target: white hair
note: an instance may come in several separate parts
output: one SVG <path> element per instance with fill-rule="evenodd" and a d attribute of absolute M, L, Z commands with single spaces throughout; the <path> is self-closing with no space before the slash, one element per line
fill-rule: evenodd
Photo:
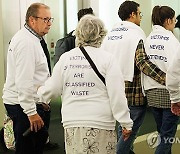
<path fill-rule="evenodd" d="M 93 15 L 86 15 L 82 17 L 78 24 L 75 32 L 76 38 L 76 46 L 87 46 L 100 47 L 101 44 L 107 32 L 104 26 L 104 23 L 98 18 Z"/>

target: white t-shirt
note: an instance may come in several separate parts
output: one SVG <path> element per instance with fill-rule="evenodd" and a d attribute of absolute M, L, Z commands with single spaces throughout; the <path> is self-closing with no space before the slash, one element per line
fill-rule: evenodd
<path fill-rule="evenodd" d="M 133 23 L 128 21 L 122 21 L 116 24 L 115 24 L 111 31 L 108 33 L 104 40 L 102 44 L 102 49 L 103 49 L 113 54 L 117 59 L 123 75 L 124 80 L 127 81 L 133 81 L 134 71 L 134 62 L 136 49 L 138 44 L 141 39 L 144 41 L 146 37 L 143 31 L 140 27 Z"/>
<path fill-rule="evenodd" d="M 60 59 L 55 66 L 53 70 L 52 76 L 45 84 L 45 86 L 39 87 L 38 94 L 42 96 L 42 101 L 49 101 L 52 96 L 56 97 L 62 95 L 62 123 L 65 128 L 74 127 L 94 127 L 96 128 L 114 130 L 115 128 L 115 120 L 121 123 L 122 127 L 126 127 L 127 129 L 131 129 L 133 123 L 130 118 L 129 111 L 127 104 L 127 100 L 125 95 L 124 82 L 121 72 L 117 63 L 114 57 L 110 54 L 106 52 L 99 48 L 89 47 L 85 47 L 86 51 L 92 59 L 100 73 L 105 77 L 106 83 L 106 87 L 91 67 L 89 63 L 85 58 L 83 54 L 79 48 L 72 49 L 72 50 L 63 54 Z"/>
<path fill-rule="evenodd" d="M 37 94 L 37 87 L 44 84 L 44 83 L 48 78 L 50 76 L 46 57 L 40 43 L 40 40 L 34 35 L 25 28 L 23 28 L 15 34 L 11 41 L 8 49 L 7 58 L 7 72 L 6 81 L 4 85 L 3 94 L 3 102 L 6 104 L 14 105 L 19 104 L 23 108 L 24 114 L 25 112 L 28 116 L 36 114 L 36 104 L 39 100 L 39 96 Z"/>
<path fill-rule="evenodd" d="M 170 63 L 172 63 L 174 55 L 176 55 L 177 49 L 179 45 L 180 45 L 178 40 L 176 38 L 171 31 L 167 30 L 163 27 L 158 25 L 154 25 L 152 31 L 148 37 L 147 38 L 145 44 L 145 50 L 148 56 L 150 61 L 159 67 L 162 71 L 166 73 Z M 166 88 L 165 86 L 160 84 L 154 80 L 147 76 L 144 76 L 144 86 L 145 90 L 151 89 L 154 88 Z"/>

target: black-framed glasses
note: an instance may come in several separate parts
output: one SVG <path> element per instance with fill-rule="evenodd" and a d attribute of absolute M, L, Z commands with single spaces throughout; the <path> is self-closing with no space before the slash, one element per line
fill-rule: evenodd
<path fill-rule="evenodd" d="M 44 18 L 36 16 L 33 17 L 41 19 L 45 22 L 43 23 L 47 23 L 51 22 L 51 24 L 54 20 L 54 18 L 47 18 L 49 17 Z"/>

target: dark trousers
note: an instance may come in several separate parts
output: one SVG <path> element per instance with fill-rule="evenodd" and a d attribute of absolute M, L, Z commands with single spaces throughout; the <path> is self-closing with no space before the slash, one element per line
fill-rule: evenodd
<path fill-rule="evenodd" d="M 30 124 L 29 120 L 27 116 L 23 111 L 23 109 L 19 106 L 21 105 L 9 105 L 5 104 L 5 107 L 9 116 L 10 116 L 13 121 L 13 128 L 15 139 L 15 147 L 16 149 L 15 154 L 43 154 L 43 149 L 48 136 L 48 133 L 46 127 L 44 127 L 37 132 L 32 132 L 28 135 L 24 137 L 23 134 L 30 126 Z M 45 115 L 42 105 L 37 105 L 37 111 L 39 115 L 44 121 Z"/>
<path fill-rule="evenodd" d="M 45 116 L 44 120 L 43 120 L 45 125 L 48 131 L 50 123 L 50 120 L 51 110 L 47 111 L 44 112 Z"/>
<path fill-rule="evenodd" d="M 118 128 L 118 137 L 117 150 L 117 154 L 134 154 L 133 149 L 133 144 L 140 127 L 142 125 L 145 115 L 147 107 L 145 106 L 129 106 L 130 112 L 130 116 L 134 123 L 133 124 L 132 132 L 129 138 L 128 138 L 125 142 L 123 137 L 122 134 L 122 129 L 120 125 Z"/>
<path fill-rule="evenodd" d="M 161 140 L 160 144 L 158 145 L 156 149 L 155 154 L 171 154 L 171 151 L 172 143 L 170 142 L 173 137 L 175 136 L 177 128 L 177 124 L 179 119 L 180 118 L 172 113 L 170 108 L 161 108 L 151 107 L 152 112 L 156 122 L 157 128 L 157 130 L 160 136 Z"/>

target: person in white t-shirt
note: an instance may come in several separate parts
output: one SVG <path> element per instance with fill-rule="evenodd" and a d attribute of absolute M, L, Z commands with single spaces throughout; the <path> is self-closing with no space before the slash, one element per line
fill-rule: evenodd
<path fill-rule="evenodd" d="M 7 70 L 6 81 L 4 85 L 3 92 L 3 102 L 7 111 L 8 115 L 13 121 L 13 128 L 15 139 L 15 154 L 42 154 L 48 135 L 45 119 L 46 119 L 45 111 L 49 110 L 49 106 L 44 104 L 40 102 L 37 93 L 37 86 L 43 85 L 50 75 L 47 59 L 41 44 L 43 40 L 43 36 L 48 33 L 50 28 L 52 24 L 53 18 L 51 18 L 51 14 L 50 9 L 47 5 L 40 3 L 33 3 L 28 7 L 26 14 L 26 22 L 23 28 L 15 34 L 11 40 L 10 43 L 7 54 Z M 29 134 L 24 136 L 22 134 L 28 130 Z"/>
<path fill-rule="evenodd" d="M 116 120 L 120 123 L 123 128 L 124 140 L 126 140 L 130 135 L 133 123 L 130 117 L 129 111 L 125 94 L 124 83 L 123 77 L 116 60 L 113 55 L 99 48 L 106 33 L 103 22 L 98 18 L 92 15 L 85 15 L 79 22 L 75 32 L 77 47 L 63 54 L 55 66 L 51 77 L 45 84 L 38 89 L 38 94 L 40 95 L 43 102 L 48 102 L 53 97 L 61 96 L 62 102 L 62 121 L 65 133 L 65 140 L 66 154 L 79 153 L 88 153 L 92 151 L 100 153 L 115 153 L 117 140 L 115 128 Z M 101 75 L 105 78 L 105 83 L 98 77 L 85 57 L 79 47 L 84 47 L 87 52 L 96 66 Z"/>
<path fill-rule="evenodd" d="M 175 26 L 176 22 L 175 11 L 171 8 L 167 6 L 154 6 L 152 13 L 152 20 L 153 26 L 152 31 L 146 40 L 145 46 L 145 50 L 147 54 L 149 59 L 162 70 L 166 73 L 173 60 L 173 58 L 179 50 L 180 44 L 172 32 Z M 161 140 L 155 151 L 156 154 L 171 153 L 171 149 L 172 143 L 169 139 L 174 137 L 176 132 L 178 120 L 180 118 L 171 112 L 171 105 L 169 93 L 165 85 L 161 85 L 154 80 L 148 77 L 149 76 L 144 76 L 144 86 L 147 97 L 149 107 L 150 106 L 157 125 L 157 130 L 161 139 Z M 174 66 L 177 67 L 179 66 Z"/>
<path fill-rule="evenodd" d="M 180 56 L 180 51 L 178 51 L 174 58 L 173 62 L 172 63 L 167 72 L 167 78 L 166 76 L 167 82 L 166 80 L 167 84 L 166 84 L 168 91 L 169 89 L 171 101 L 172 102 L 171 107 L 172 112 L 177 115 L 180 116 L 180 108 L 179 91 L 179 81 L 180 77 L 179 79 L 180 73 L 179 75 L 180 69 L 179 71 L 180 66 L 179 62 Z M 175 29 L 173 31 L 177 39 L 180 41 L 180 16 L 179 14 L 176 18 L 176 22 L 177 22 L 175 26 Z M 179 48 L 178 50 L 180 50 Z"/>
<path fill-rule="evenodd" d="M 119 126 L 118 131 L 118 135 L 117 154 L 134 154 L 133 148 L 133 144 L 137 135 L 138 131 L 142 124 L 146 113 L 147 101 L 143 89 L 142 76 L 142 72 L 155 80 L 161 84 L 165 84 L 165 73 L 160 70 L 156 65 L 149 61 L 144 49 L 144 42 L 146 37 L 143 31 L 140 27 L 140 24 L 142 17 L 141 9 L 139 4 L 133 1 L 125 1 L 120 5 L 119 9 L 118 14 L 121 20 L 113 26 L 112 30 L 108 33 L 104 40 L 101 47 L 110 53 L 114 54 L 118 61 L 118 65 L 120 66 L 123 76 L 125 83 L 125 90 L 129 108 L 130 110 L 130 115 L 134 123 L 133 124 L 132 132 L 128 140 L 124 141 L 122 133 L 122 128 L 123 127 Z"/>

